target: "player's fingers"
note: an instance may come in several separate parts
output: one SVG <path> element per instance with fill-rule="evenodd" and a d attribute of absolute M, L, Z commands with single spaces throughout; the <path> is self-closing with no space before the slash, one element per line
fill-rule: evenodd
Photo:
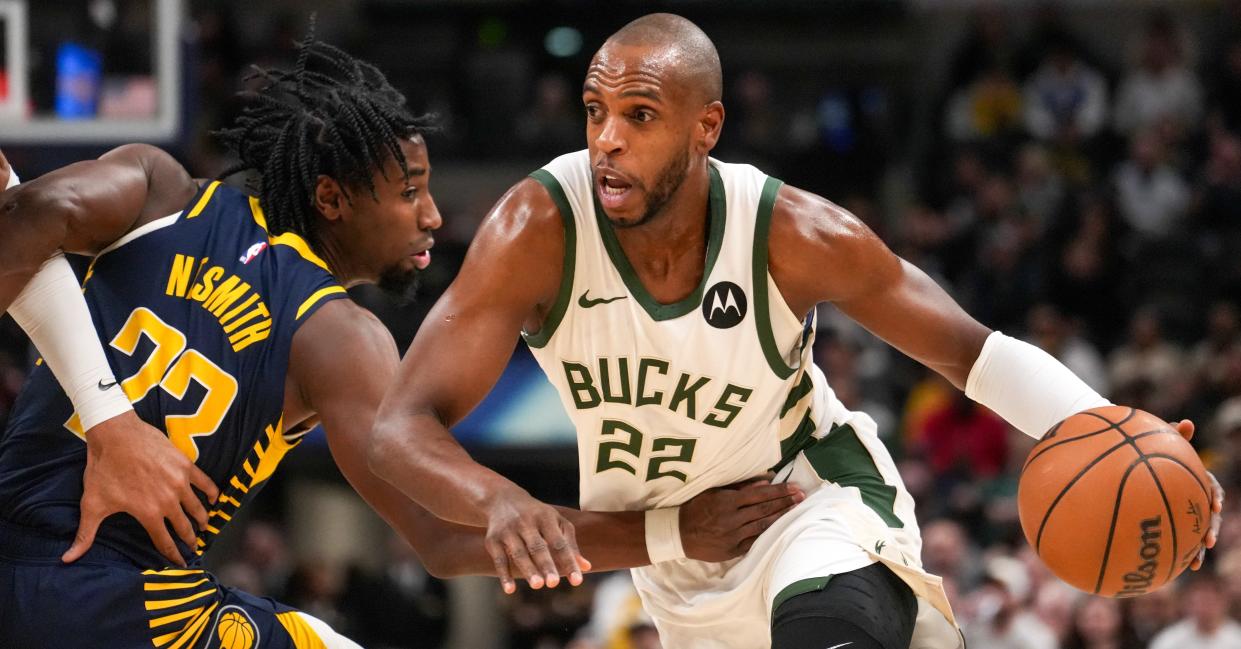
<path fill-rule="evenodd" d="M 801 493 L 800 488 L 795 485 L 787 483 L 777 484 L 756 484 L 738 490 L 736 504 L 739 508 L 792 496 Z"/>
<path fill-rule="evenodd" d="M 83 498 L 79 524 L 74 540 L 69 548 L 62 556 L 62 562 L 71 563 L 82 557 L 92 545 L 99 526 L 106 514 L 97 507 Z"/>
<path fill-rule="evenodd" d="M 168 520 L 179 537 L 188 547 L 193 548 L 196 546 L 197 536 L 189 519 L 182 510 L 177 512 L 167 517 Z"/>
<path fill-rule="evenodd" d="M 552 533 L 551 526 L 545 525 L 541 527 L 523 529 L 521 537 L 527 552 L 540 574 L 544 579 L 544 584 L 551 589 L 559 584 L 559 572 L 556 561 L 553 557 L 553 539 L 547 538 L 547 534 Z M 561 536 L 558 527 L 554 532 L 557 537 Z M 556 540 L 563 541 L 562 537 Z"/>
<path fill-rule="evenodd" d="M 1191 571 L 1198 571 L 1202 566 L 1205 560 L 1205 548 L 1201 548 L 1198 554 L 1190 566 Z"/>
<path fill-rule="evenodd" d="M 576 539 L 575 527 L 571 524 L 566 524 L 562 530 L 567 538 L 570 545 L 570 553 L 573 559 L 573 563 L 568 574 L 568 578 L 572 586 L 579 586 L 583 581 L 583 572 L 590 570 L 591 566 L 590 562 L 582 556 Z"/>
<path fill-rule="evenodd" d="M 547 582 L 549 587 L 556 587 L 561 577 L 567 578 L 572 586 L 580 585 L 581 576 L 577 566 L 577 559 L 579 555 L 574 535 L 573 525 L 557 516 L 552 520 L 547 522 L 544 526 L 543 537 L 549 545 L 556 573 L 547 575 Z"/>
<path fill-rule="evenodd" d="M 219 489 L 207 474 L 196 466 L 191 465 L 189 473 L 189 479 L 192 484 L 207 497 L 208 502 L 214 504 L 219 496 Z"/>
<path fill-rule="evenodd" d="M 524 540 L 519 536 L 514 535 L 505 539 L 502 543 L 513 573 L 524 577 L 532 589 L 539 589 L 543 587 L 545 581 L 535 566 L 529 555 Z"/>
<path fill-rule="evenodd" d="M 1182 420 L 1176 424 L 1175 428 L 1180 435 L 1187 441 L 1192 440 L 1195 430 L 1195 426 L 1192 421 L 1185 419 L 1187 420 Z"/>
<path fill-rule="evenodd" d="M 488 540 L 483 544 L 486 550 L 492 558 L 496 574 L 500 581 L 503 591 L 507 594 L 513 594 L 516 590 L 516 584 L 511 574 L 507 555 L 502 545 Z"/>
<path fill-rule="evenodd" d="M 743 521 L 749 522 L 773 516 L 778 517 L 801 502 L 803 498 L 796 494 L 751 505 L 742 509 Z"/>
<path fill-rule="evenodd" d="M 744 544 L 746 540 L 752 540 L 760 535 L 770 527 L 784 512 L 781 511 L 776 513 L 753 521 L 743 526 L 737 530 L 736 538 L 739 539 L 739 546 Z M 748 544 L 745 548 L 748 549 Z"/>
<path fill-rule="evenodd" d="M 175 565 L 182 567 L 186 565 L 165 525 L 165 519 L 157 513 L 151 516 L 145 516 L 138 519 L 147 532 L 157 551 Z"/>
<path fill-rule="evenodd" d="M 187 515 L 191 517 L 197 525 L 198 530 L 206 530 L 209 523 L 209 517 L 208 512 L 192 489 L 186 487 L 181 494 L 181 505 Z"/>

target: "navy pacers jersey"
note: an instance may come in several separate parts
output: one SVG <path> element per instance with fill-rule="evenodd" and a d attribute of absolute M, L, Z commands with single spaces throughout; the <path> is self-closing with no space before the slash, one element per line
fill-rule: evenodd
<path fill-rule="evenodd" d="M 283 435 L 282 406 L 292 336 L 317 308 L 346 294 L 304 239 L 290 232 L 270 237 L 258 200 L 217 182 L 204 186 L 184 210 L 135 229 L 95 258 L 84 278 L 83 290 L 109 361 L 120 385 L 144 421 L 166 432 L 173 444 L 196 463 L 221 488 L 221 496 L 210 512 L 210 526 L 199 533 L 196 548 L 180 547 L 191 564 L 232 516 L 257 491 L 298 439 Z M 70 402 L 46 366 L 36 366 L 17 401 L 0 442 L 0 519 L 70 540 L 77 528 L 86 450 L 82 430 Z M 123 553 L 142 566 L 166 564 L 136 520 L 126 515 L 107 518 L 95 541 Z"/>

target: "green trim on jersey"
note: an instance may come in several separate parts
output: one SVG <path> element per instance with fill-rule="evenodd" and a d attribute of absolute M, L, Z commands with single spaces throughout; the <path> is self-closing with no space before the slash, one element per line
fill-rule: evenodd
<path fill-rule="evenodd" d="M 762 349 L 770 368 L 780 379 L 789 379 L 798 368 L 790 367 L 781 356 L 773 334 L 769 306 L 768 283 L 768 246 L 770 226 L 776 197 L 782 181 L 773 177 L 768 177 L 762 189 L 756 215 L 752 260 L 752 278 L 755 308 L 754 315 Z"/>
<path fill-rule="evenodd" d="M 833 574 L 828 576 L 808 578 L 796 581 L 782 589 L 776 596 L 773 601 L 772 608 L 772 615 L 773 621 L 775 613 L 782 604 L 793 597 L 806 593 L 822 591 L 833 577 Z"/>
<path fill-rule="evenodd" d="M 562 187 L 554 175 L 544 169 L 539 169 L 528 175 L 546 188 L 558 209 L 564 226 L 564 252 L 560 285 L 556 300 L 546 316 L 539 331 L 533 334 L 521 333 L 530 348 L 542 348 L 548 343 L 566 312 L 571 300 L 574 276 L 576 251 L 576 228 L 573 212 Z"/>
<path fill-rule="evenodd" d="M 841 485 L 859 488 L 863 502 L 878 514 L 890 528 L 904 528 L 904 523 L 895 513 L 894 509 L 897 492 L 896 487 L 886 484 L 869 452 L 852 427 L 847 424 L 835 427 L 824 437 L 804 451 L 805 456 L 817 474 L 822 478 Z"/>
<path fill-rule="evenodd" d="M 626 256 L 599 202 L 597 193 L 592 192 L 595 215 L 602 241 L 609 257 L 629 291 L 653 320 L 660 321 L 676 318 L 691 312 L 699 306 L 714 265 L 719 255 L 726 224 L 726 200 L 722 180 L 717 169 L 709 164 L 710 183 L 709 188 L 709 228 L 706 260 L 702 278 L 698 287 L 689 295 L 680 301 L 669 304 L 660 303 L 648 293 Z"/>

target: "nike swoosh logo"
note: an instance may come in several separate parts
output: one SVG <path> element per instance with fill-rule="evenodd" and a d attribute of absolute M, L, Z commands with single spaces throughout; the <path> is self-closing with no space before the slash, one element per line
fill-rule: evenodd
<path fill-rule="evenodd" d="M 850 641 L 845 643 L 839 644 L 832 647 L 828 647 L 827 649 L 839 649 L 840 647 L 844 647 L 852 644 L 854 643 Z"/>
<path fill-rule="evenodd" d="M 628 296 L 619 296 L 610 298 L 590 299 L 588 297 L 589 290 L 586 290 L 579 298 L 578 303 L 581 308 L 591 308 L 598 305 L 610 303 L 619 300 L 626 299 Z"/>
<path fill-rule="evenodd" d="M 105 384 L 102 379 L 98 381 L 98 390 L 105 391 L 117 385 L 117 381 L 114 380 L 109 383 Z"/>

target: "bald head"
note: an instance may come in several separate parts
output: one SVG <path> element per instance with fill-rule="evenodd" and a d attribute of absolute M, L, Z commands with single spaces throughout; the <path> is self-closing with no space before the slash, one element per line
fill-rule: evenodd
<path fill-rule="evenodd" d="M 667 70 L 676 75 L 678 81 L 689 86 L 702 96 L 704 103 L 722 100 L 722 73 L 718 52 L 709 37 L 696 25 L 683 17 L 667 13 L 656 13 L 644 16 L 627 24 L 609 38 L 600 49 L 601 54 L 612 45 L 646 47 L 651 49 L 650 57 L 664 59 L 668 64 Z"/>

